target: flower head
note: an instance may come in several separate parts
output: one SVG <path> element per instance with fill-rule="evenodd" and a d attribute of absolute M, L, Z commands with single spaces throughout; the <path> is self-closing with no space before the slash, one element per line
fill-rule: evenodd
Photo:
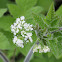
<path fill-rule="evenodd" d="M 11 26 L 11 30 L 14 35 L 13 42 L 15 44 L 18 46 L 23 48 L 24 46 L 24 41 L 26 41 L 26 43 L 30 41 L 30 42 L 34 41 L 32 39 L 32 35 L 31 31 L 33 30 L 32 25 L 29 24 L 24 21 L 25 17 L 24 16 L 20 16 L 22 17 L 16 19 L 15 23 L 12 25 Z M 22 37 L 21 38 L 21 36 L 22 36 Z"/>
<path fill-rule="evenodd" d="M 44 45 L 44 48 L 41 47 L 41 45 L 35 45 L 35 47 L 33 49 L 33 53 L 36 52 L 38 52 L 39 49 L 39 53 L 43 53 L 44 52 L 45 53 L 50 52 L 50 49 L 48 48 L 49 47 Z"/>

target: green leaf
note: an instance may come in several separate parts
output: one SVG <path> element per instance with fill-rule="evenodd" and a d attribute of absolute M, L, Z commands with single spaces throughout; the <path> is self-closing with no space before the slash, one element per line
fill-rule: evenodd
<path fill-rule="evenodd" d="M 0 0 L 0 8 L 7 8 L 7 3 L 11 3 L 10 2 L 9 0 Z"/>
<path fill-rule="evenodd" d="M 56 14 L 59 16 L 60 20 L 60 24 L 59 22 L 61 28 L 62 26 L 62 4 L 56 12 Z"/>
<path fill-rule="evenodd" d="M 47 41 L 47 43 L 51 51 L 55 56 L 57 59 L 61 58 L 62 56 L 62 37 L 57 37 L 59 38 L 55 38 L 52 40 Z"/>
<path fill-rule="evenodd" d="M 4 9 L 0 9 L 0 17 L 2 17 L 7 10 L 6 8 Z"/>
<path fill-rule="evenodd" d="M 16 0 L 17 5 L 24 11 L 26 11 L 34 6 L 37 2 L 37 0 Z"/>
<path fill-rule="evenodd" d="M 45 62 L 47 61 L 43 58 L 39 59 L 41 58 L 35 58 L 30 61 L 31 62 L 42 62 L 40 61 Z"/>
<path fill-rule="evenodd" d="M 33 14 L 34 21 L 39 24 L 39 25 L 43 30 L 46 25 L 44 24 L 44 20 L 42 19 L 43 18 L 35 14 Z"/>
<path fill-rule="evenodd" d="M 36 24 L 36 23 L 32 18 L 30 19 L 26 19 L 26 22 L 34 25 L 33 26 L 37 25 Z"/>
<path fill-rule="evenodd" d="M 60 19 L 58 17 L 55 13 L 54 4 L 52 3 L 49 10 L 47 15 L 44 21 L 48 27 L 52 27 L 56 28 L 59 27 L 59 23 Z"/>
<path fill-rule="evenodd" d="M 0 62 L 3 62 L 2 58 L 0 58 Z"/>
<path fill-rule="evenodd" d="M 38 0 L 37 3 L 37 5 L 43 7 L 44 9 L 44 11 L 42 12 L 48 11 L 49 7 L 53 0 Z"/>
<path fill-rule="evenodd" d="M 12 50 L 10 50 L 5 53 L 7 53 L 7 57 L 10 59 L 12 57 L 13 57 L 15 51 L 15 56 L 19 56 L 18 55 L 20 52 L 21 51 L 15 48 Z M 12 48 L 13 48 L 13 47 L 12 46 Z"/>
<path fill-rule="evenodd" d="M 38 6 L 33 6 L 36 4 L 37 0 L 16 0 L 17 5 L 15 4 L 8 4 L 9 12 L 10 10 L 11 15 L 15 18 L 22 16 L 25 16 L 28 20 L 28 18 L 32 18 L 32 13 L 34 13 L 38 14 L 42 11 L 43 11 L 42 7 Z"/>
<path fill-rule="evenodd" d="M 56 31 L 60 29 L 58 28 L 53 28 L 55 27 L 51 28 L 52 27 L 48 28 L 48 30 L 54 32 L 52 31 Z"/>
<path fill-rule="evenodd" d="M 7 43 L 9 42 L 10 46 L 9 45 L 10 49 L 13 49 L 17 47 L 13 44 L 12 39 L 13 41 L 13 34 L 11 32 L 11 26 L 10 28 L 11 24 L 14 24 L 12 23 L 16 20 L 14 19 L 10 16 L 3 16 L 5 17 L 1 17 L 0 20 L 0 32 L 4 33 L 3 34 L 1 40 L 2 40 L 6 38 L 2 38 L 5 36 L 8 41 Z M 3 41 L 5 42 L 7 41 L 5 40 Z M 7 45 L 6 43 L 5 44 Z"/>
<path fill-rule="evenodd" d="M 44 62 L 48 62 L 48 56 L 46 54 L 44 55 L 41 53 L 36 52 L 35 54 L 34 52 L 34 58 L 29 62 L 42 62 L 40 61 Z"/>
<path fill-rule="evenodd" d="M 13 34 L 11 32 L 8 31 L 5 31 L 6 30 L 0 29 L 0 31 L 3 34 L 2 37 L 0 39 L 5 41 L 2 43 L 2 46 L 8 46 L 6 47 L 7 48 L 7 50 L 12 50 L 13 51 L 15 48 L 18 49 L 18 47 L 13 43 Z M 3 45 L 4 42 L 6 43 Z M 5 39 L 5 40 L 4 39 Z M 1 42 L 1 41 L 0 42 Z M 9 44 L 8 44 L 9 43 Z"/>
<path fill-rule="evenodd" d="M 47 41 L 47 43 L 52 53 L 57 57 L 58 57 L 58 52 L 57 43 L 56 39 L 52 40 Z"/>
<path fill-rule="evenodd" d="M 38 53 L 34 53 L 34 58 L 29 62 L 62 62 L 62 58 L 58 59 L 57 60 L 53 54 L 51 57 L 50 56 L 49 58 L 47 54 L 49 53 L 42 53 L 44 54 Z M 50 53 L 51 53 L 51 52 L 50 51 Z"/>
<path fill-rule="evenodd" d="M 10 44 L 6 36 L 1 32 L 0 33 L 0 49 L 10 49 Z"/>
<path fill-rule="evenodd" d="M 62 5 L 61 5 L 56 12 L 57 15 L 61 17 L 62 17 Z"/>
<path fill-rule="evenodd" d="M 60 37 L 58 37 L 57 40 L 58 40 L 57 44 L 59 52 L 58 51 L 58 55 L 59 53 L 58 58 L 61 58 L 62 56 L 62 36 Z"/>
<path fill-rule="evenodd" d="M 11 15 L 14 15 L 12 16 L 16 18 L 24 15 L 23 10 L 24 9 L 20 9 L 17 5 L 13 4 L 8 4 L 9 12 L 10 10 Z"/>
<path fill-rule="evenodd" d="M 32 13 L 38 14 L 42 12 L 43 10 L 43 8 L 39 6 L 34 6 L 36 7 L 33 7 L 28 10 L 27 11 L 25 15 L 27 18 L 32 18 Z"/>
<path fill-rule="evenodd" d="M 58 37 L 62 36 L 62 33 L 60 32 L 55 32 L 54 35 L 54 37 Z"/>
<path fill-rule="evenodd" d="M 3 29 L 7 31 L 12 31 L 10 30 L 11 28 L 10 27 L 12 23 L 13 25 L 13 23 L 15 20 L 10 16 L 4 16 L 0 18 L 0 29 Z"/>
<path fill-rule="evenodd" d="M 35 26 L 37 22 L 33 20 L 35 19 L 31 18 L 28 18 L 30 19 L 26 19 L 26 22 L 32 24 L 34 25 L 32 26 Z M 43 14 L 39 14 L 38 16 L 43 18 L 44 20 L 45 16 Z M 33 15 L 33 14 L 32 13 L 32 15 Z"/>

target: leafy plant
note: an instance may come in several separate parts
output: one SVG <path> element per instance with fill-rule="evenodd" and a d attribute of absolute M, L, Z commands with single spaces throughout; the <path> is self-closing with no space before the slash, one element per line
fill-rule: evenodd
<path fill-rule="evenodd" d="M 54 3 L 52 1 L 54 0 L 49 1 L 49 0 L 47 2 L 47 5 L 48 3 L 47 8 L 45 3 L 46 1 L 47 0 L 42 0 L 44 1 L 40 0 L 39 1 L 37 0 L 15 0 L 15 3 L 10 4 L 6 5 L 8 6 L 8 10 L 7 8 L 5 8 L 7 6 L 4 6 L 4 9 L 1 9 L 0 10 L 0 50 L 4 52 L 5 52 L 6 49 L 7 51 L 6 56 L 10 59 L 14 61 L 14 58 L 18 56 L 19 52 L 20 53 L 24 56 L 20 58 L 22 59 L 20 61 L 20 59 L 15 62 L 21 62 L 19 61 L 23 62 L 23 61 L 25 62 L 27 61 L 30 62 L 28 61 L 33 62 L 53 62 L 58 61 L 56 62 L 60 62 L 62 61 L 61 57 L 62 59 L 62 17 L 61 19 L 62 15 L 62 4 L 59 8 L 55 13 Z M 11 27 L 10 27 L 14 22 L 15 24 L 16 18 L 20 18 L 21 16 L 25 16 L 26 19 L 21 21 L 24 21 L 28 24 L 26 25 L 30 24 L 28 25 L 32 24 L 33 25 L 32 29 L 33 27 L 33 31 L 28 31 L 32 33 L 32 35 L 33 43 L 29 42 L 28 43 L 24 42 L 24 48 L 18 47 L 13 43 L 13 38 L 14 36 L 11 31 Z M 46 11 L 44 12 L 48 11 L 47 15 L 45 16 L 46 15 L 41 13 L 44 11 Z M 4 14 L 8 11 L 10 14 L 5 16 Z M 50 9 L 49 6 L 50 4 L 51 4 Z M 20 36 L 19 37 L 21 36 L 22 37 L 19 32 L 19 34 Z M 1 58 L 0 61 L 2 62 Z M 8 2 L 7 0 L 6 4 Z M 1 7 L 3 8 L 3 6 Z M 16 35 L 18 35 L 17 33 Z M 37 47 L 37 51 L 36 49 Z M 24 59 L 25 57 L 25 61 Z M 49 7 L 49 10 L 48 9 Z"/>

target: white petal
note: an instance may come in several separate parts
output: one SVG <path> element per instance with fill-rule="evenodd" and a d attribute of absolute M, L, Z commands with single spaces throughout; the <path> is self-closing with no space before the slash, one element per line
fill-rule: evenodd
<path fill-rule="evenodd" d="M 29 39 L 32 43 L 33 41 L 31 37 L 30 36 Z"/>
<path fill-rule="evenodd" d="M 15 35 L 16 35 L 15 31 L 14 34 Z"/>
<path fill-rule="evenodd" d="M 16 21 L 17 25 L 20 21 L 20 18 L 17 18 Z"/>
<path fill-rule="evenodd" d="M 22 21 L 22 24 L 26 23 L 24 22 L 26 21 Z"/>
<path fill-rule="evenodd" d="M 25 42 L 30 42 L 28 40 Z"/>
<path fill-rule="evenodd" d="M 32 33 L 27 33 L 28 38 L 29 37 L 32 36 Z"/>
<path fill-rule="evenodd" d="M 23 16 L 20 17 L 22 21 L 23 20 L 26 18 Z"/>
<path fill-rule="evenodd" d="M 13 43 L 16 43 L 17 39 L 17 36 L 14 36 L 13 41 Z"/>
<path fill-rule="evenodd" d="M 24 30 L 22 32 L 21 30 L 21 35 L 24 37 L 26 33 Z"/>

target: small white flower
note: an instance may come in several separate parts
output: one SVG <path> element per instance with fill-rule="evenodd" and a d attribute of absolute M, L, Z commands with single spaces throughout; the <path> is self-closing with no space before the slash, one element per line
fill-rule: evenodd
<path fill-rule="evenodd" d="M 16 32 L 17 34 L 19 31 L 19 29 L 17 29 Z"/>
<path fill-rule="evenodd" d="M 28 37 L 32 36 L 32 33 L 28 33 L 26 34 Z"/>
<path fill-rule="evenodd" d="M 13 29 L 10 30 L 13 32 L 15 32 L 15 30 Z"/>
<path fill-rule="evenodd" d="M 31 37 L 32 35 L 32 33 L 26 33 L 27 36 L 25 36 L 25 40 L 28 40 L 29 39 L 31 43 L 33 41 Z"/>
<path fill-rule="evenodd" d="M 26 23 L 25 22 L 24 27 L 26 30 L 27 31 L 31 30 L 32 31 L 33 30 L 32 25 Z"/>
<path fill-rule="evenodd" d="M 29 38 L 30 42 L 33 42 L 32 38 L 30 36 Z"/>
<path fill-rule="evenodd" d="M 22 24 L 26 23 L 24 22 L 26 21 L 22 21 Z"/>
<path fill-rule="evenodd" d="M 26 18 L 23 16 L 20 17 L 22 21 L 23 20 Z"/>
<path fill-rule="evenodd" d="M 26 33 L 25 31 L 21 31 L 21 35 L 24 37 Z"/>
<path fill-rule="evenodd" d="M 33 30 L 32 25 L 30 25 L 29 24 L 28 29 Z"/>
<path fill-rule="evenodd" d="M 16 27 L 13 25 L 11 25 L 11 29 L 14 29 Z"/>
<path fill-rule="evenodd" d="M 38 44 L 37 49 L 41 49 L 41 45 L 39 45 Z"/>
<path fill-rule="evenodd" d="M 12 33 L 15 35 L 16 35 L 16 32 Z"/>
<path fill-rule="evenodd" d="M 43 49 L 39 49 L 39 53 L 43 53 Z"/>
<path fill-rule="evenodd" d="M 17 40 L 17 36 L 14 36 L 13 41 L 14 45 L 15 44 Z"/>
<path fill-rule="evenodd" d="M 33 53 L 36 52 L 38 52 L 38 50 L 41 50 L 41 45 L 35 45 L 35 47 L 33 49 Z"/>
<path fill-rule="evenodd" d="M 17 28 L 22 29 L 22 27 L 20 23 L 17 25 Z"/>
<path fill-rule="evenodd" d="M 35 49 L 33 49 L 33 54 L 34 52 L 38 52 L 38 51 L 35 47 Z"/>
<path fill-rule="evenodd" d="M 21 43 L 23 44 L 23 40 L 18 39 L 17 42 L 18 44 Z"/>
<path fill-rule="evenodd" d="M 28 42 L 29 42 L 29 40 L 25 41 Z"/>
<path fill-rule="evenodd" d="M 24 47 L 23 44 L 23 40 L 18 39 L 16 43 L 16 45 L 23 48 Z"/>
<path fill-rule="evenodd" d="M 26 22 L 24 25 L 24 28 L 27 28 L 28 26 L 28 24 Z"/>
<path fill-rule="evenodd" d="M 14 23 L 14 26 L 17 26 L 17 23 Z"/>
<path fill-rule="evenodd" d="M 48 46 L 44 46 L 43 50 L 44 52 L 45 53 L 50 52 L 50 48 L 49 50 Z"/>
<path fill-rule="evenodd" d="M 29 27 L 28 29 L 29 25 L 30 24 L 25 23 L 24 26 L 25 30 L 28 31 L 29 31 Z"/>
<path fill-rule="evenodd" d="M 28 36 L 25 36 L 24 40 L 26 41 L 30 38 Z"/>
<path fill-rule="evenodd" d="M 17 25 L 20 21 L 20 18 L 17 18 L 16 21 Z"/>

